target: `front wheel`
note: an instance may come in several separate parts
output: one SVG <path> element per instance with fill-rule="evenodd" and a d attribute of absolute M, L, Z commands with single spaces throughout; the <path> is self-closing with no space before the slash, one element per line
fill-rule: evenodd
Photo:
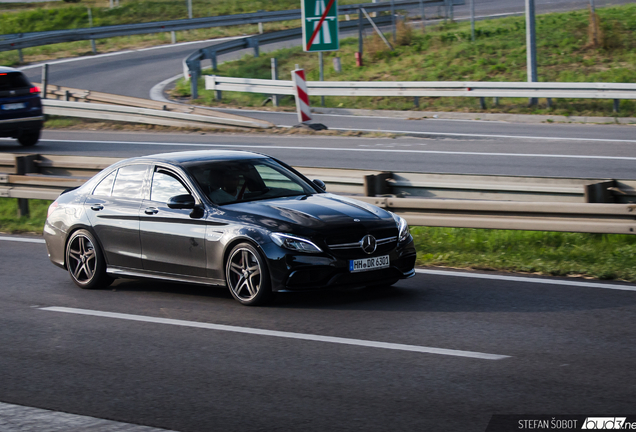
<path fill-rule="evenodd" d="M 69 273 L 75 284 L 84 289 L 90 289 L 106 287 L 114 280 L 106 275 L 106 264 L 101 249 L 90 232 L 86 230 L 78 230 L 72 234 L 67 243 L 66 254 L 66 262 Z"/>
<path fill-rule="evenodd" d="M 248 243 L 241 243 L 234 247 L 230 253 L 226 265 L 226 281 L 229 289 L 233 297 L 241 303 L 245 305 L 257 305 L 265 303 L 272 298 L 271 282 L 266 262 L 259 251 L 255 247 Z"/>

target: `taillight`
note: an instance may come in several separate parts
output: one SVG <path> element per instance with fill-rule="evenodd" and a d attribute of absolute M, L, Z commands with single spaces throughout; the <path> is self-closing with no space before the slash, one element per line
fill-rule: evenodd
<path fill-rule="evenodd" d="M 40 88 L 36 86 L 30 88 L 30 93 L 40 93 Z"/>
<path fill-rule="evenodd" d="M 49 207 L 47 213 L 47 218 L 50 217 L 50 216 L 53 212 L 58 206 L 58 205 L 57 201 L 54 201 Z"/>

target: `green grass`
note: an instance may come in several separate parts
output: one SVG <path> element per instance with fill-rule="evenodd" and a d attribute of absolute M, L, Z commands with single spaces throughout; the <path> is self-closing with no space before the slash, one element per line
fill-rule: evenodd
<path fill-rule="evenodd" d="M 615 279 L 636 282 L 636 235 L 617 235 L 498 230 L 455 228 L 414 227 L 412 231 L 418 251 L 417 264 L 422 265 L 533 273 L 556 276 L 582 276 L 608 280 Z"/>
<path fill-rule="evenodd" d="M 524 17 L 513 17 L 502 19 L 476 22 L 476 42 L 470 42 L 470 23 L 451 23 L 427 28 L 425 32 L 403 28 L 399 33 L 395 51 L 389 51 L 378 38 L 369 36 L 365 40 L 364 67 L 356 67 L 354 53 L 359 48 L 357 39 L 342 40 L 340 52 L 325 53 L 325 80 L 362 81 L 527 81 Z M 573 82 L 636 82 L 636 39 L 632 36 L 636 28 L 636 4 L 598 9 L 603 37 L 599 47 L 591 47 L 588 33 L 590 16 L 586 10 L 537 16 L 538 74 L 540 81 Z M 489 108 L 480 110 L 478 98 L 420 98 L 420 110 L 525 113 L 536 114 L 613 116 L 611 100 L 555 100 L 554 108 L 548 108 L 544 99 L 535 107 L 527 107 L 527 99 L 501 98 L 497 107 L 488 99 Z M 318 57 L 315 53 L 303 53 L 300 47 L 277 51 L 258 58 L 247 56 L 241 60 L 220 65 L 216 75 L 257 78 L 271 78 L 270 57 L 278 58 L 280 79 L 288 79 L 289 72 L 298 64 L 305 69 L 309 80 L 319 80 Z M 385 109 L 414 109 L 412 98 L 348 97 L 326 97 L 326 107 Z M 266 96 L 224 92 L 224 104 L 247 106 L 260 106 Z M 619 116 L 636 116 L 636 101 L 621 101 Z M 212 92 L 201 91 L 200 104 L 216 105 Z M 175 92 L 177 96 L 189 96 L 188 83 L 180 82 Z M 343 73 L 336 73 L 332 66 L 332 59 L 336 56 L 341 57 Z M 292 106 L 294 100 L 285 97 L 284 104 Z M 312 106 L 318 106 L 319 98 L 313 97 Z"/>
<path fill-rule="evenodd" d="M 42 234 L 44 223 L 46 219 L 47 211 L 51 201 L 43 200 L 29 200 L 30 213 L 29 217 L 18 217 L 18 200 L 13 198 L 0 198 L 0 232 L 9 233 L 33 233 Z"/>
<path fill-rule="evenodd" d="M 609 280 L 615 279 L 636 282 L 636 236 L 499 230 L 456 228 L 412 227 L 412 232 L 418 253 L 417 264 L 423 266 L 435 266 L 533 273 L 556 276 L 581 276 Z M 30 218 L 17 218 L 17 199 L 1 198 L 0 203 L 0 233 L 41 233 L 50 201 L 40 200 L 30 200 Z"/>

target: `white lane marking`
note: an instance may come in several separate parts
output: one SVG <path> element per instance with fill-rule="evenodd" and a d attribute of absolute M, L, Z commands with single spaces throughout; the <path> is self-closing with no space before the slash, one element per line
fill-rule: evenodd
<path fill-rule="evenodd" d="M 163 93 L 166 86 L 173 81 L 175 81 L 180 78 L 184 76 L 183 73 L 181 73 L 165 80 L 157 84 L 151 88 L 149 95 L 151 100 L 158 101 L 166 103 L 176 103 L 173 101 L 171 101 L 164 97 Z M 190 105 L 188 104 L 181 104 L 184 105 Z"/>
<path fill-rule="evenodd" d="M 636 292 L 636 286 L 623 285 L 607 283 L 601 283 L 577 281 L 556 279 L 546 279 L 518 276 L 492 275 L 476 273 L 460 272 L 439 270 L 427 269 L 415 269 L 416 273 L 425 274 L 481 279 L 500 280 L 517 282 L 541 284 L 554 285 L 574 286 L 579 287 L 608 289 L 615 290 L 632 291 Z"/>
<path fill-rule="evenodd" d="M 260 329 L 254 328 L 225 325 L 154 317 L 74 308 L 60 307 L 44 307 L 39 310 L 101 317 L 179 326 L 256 335 L 321 342 L 377 348 L 414 352 L 472 358 L 488 360 L 499 360 L 511 357 L 510 356 L 467 351 L 410 345 L 355 339 L 308 334 Z"/>
<path fill-rule="evenodd" d="M 588 138 L 564 137 L 553 137 L 531 136 L 506 135 L 484 134 L 453 133 L 441 132 L 410 131 L 398 130 L 363 129 L 356 128 L 328 128 L 331 130 L 349 131 L 370 132 L 398 133 L 403 134 L 433 135 L 459 137 L 495 138 L 516 139 L 550 140 L 575 141 L 606 142 L 631 143 L 636 143 L 636 140 L 614 139 Z"/>
<path fill-rule="evenodd" d="M 45 240 L 41 239 L 30 238 L 24 237 L 12 237 L 0 236 L 0 241 L 11 241 L 18 242 L 39 243 L 45 243 Z"/>
<path fill-rule="evenodd" d="M 41 139 L 40 142 L 52 142 L 69 143 L 73 142 L 87 144 L 104 144 L 147 145 L 161 146 L 184 147 L 203 147 L 226 148 L 238 147 L 245 148 L 270 149 L 307 150 L 324 151 L 363 152 L 396 153 L 419 154 L 435 154 L 458 155 L 485 156 L 525 157 L 548 158 L 620 160 L 636 160 L 636 157 L 600 156 L 570 155 L 556 155 L 512 153 L 493 153 L 450 151 L 420 150 L 390 149 L 355 148 L 313 147 L 289 146 L 278 146 L 239 144 L 217 144 L 195 143 L 176 143 L 156 142 L 134 141 L 107 141 L 85 140 L 73 140 Z"/>
<path fill-rule="evenodd" d="M 17 68 L 17 69 L 22 71 L 42 66 L 42 64 L 47 63 L 51 65 L 61 64 L 96 59 L 133 53 L 161 49 L 183 46 L 188 45 L 215 42 L 221 42 L 245 37 L 247 36 L 237 36 L 235 37 L 229 37 L 197 41 L 184 42 L 175 44 L 170 44 L 144 48 L 107 53 L 91 56 L 87 56 L 51 61 L 29 65 Z"/>
<path fill-rule="evenodd" d="M 46 431 L 100 431 L 123 432 L 172 432 L 165 429 L 151 427 L 113 421 L 93 417 L 18 405 L 4 403 L 0 403 L 0 430 L 5 431 L 37 432 Z"/>

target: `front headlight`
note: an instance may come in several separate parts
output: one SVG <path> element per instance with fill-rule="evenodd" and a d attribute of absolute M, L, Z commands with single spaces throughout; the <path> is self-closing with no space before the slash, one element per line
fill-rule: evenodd
<path fill-rule="evenodd" d="M 299 252 L 312 253 L 321 253 L 322 251 L 319 247 L 309 240 L 304 238 L 282 233 L 270 233 L 270 236 L 274 243 L 281 247 L 291 250 Z"/>
<path fill-rule="evenodd" d="M 405 219 L 393 213 L 391 213 L 397 225 L 399 233 L 398 236 L 398 242 L 402 242 L 406 240 L 410 234 L 408 225 Z"/>

